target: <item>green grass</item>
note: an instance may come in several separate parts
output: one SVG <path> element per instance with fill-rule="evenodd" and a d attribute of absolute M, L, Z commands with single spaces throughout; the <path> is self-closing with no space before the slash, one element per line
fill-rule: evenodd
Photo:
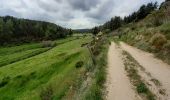
<path fill-rule="evenodd" d="M 0 50 L 0 56 L 1 56 L 5 55 L 19 52 L 27 50 L 35 49 L 40 48 L 42 48 L 43 44 L 40 42 L 38 43 L 29 43 L 21 45 L 8 47 L 2 47 L 1 45 Z M 62 39 L 61 39 L 54 41 L 56 44 L 57 45 L 67 42 L 77 39 L 74 37 L 68 37 L 70 38 Z"/>
<path fill-rule="evenodd" d="M 35 43 L 20 45 L 21 46 L 6 47 L 2 48 L 1 46 L 0 51 L 0 67 L 16 62 L 30 57 L 40 54 L 47 51 L 51 49 L 53 47 L 43 47 L 43 43 L 39 42 L 41 43 Z M 67 42 L 72 41 L 76 39 L 75 37 L 70 37 L 70 38 L 58 40 L 56 41 L 54 41 L 56 46 Z"/>
<path fill-rule="evenodd" d="M 2 56 L 15 53 L 23 51 L 32 49 L 41 48 L 42 47 L 41 43 L 29 43 L 31 44 L 26 44 L 18 46 L 6 47 L 0 47 L 0 56 Z"/>
<path fill-rule="evenodd" d="M 3 84 L 0 87 L 0 99 L 5 100 L 9 100 L 13 99 L 20 100 L 38 100 L 46 98 L 59 99 L 63 98 L 63 97 L 67 96 L 69 90 L 72 85 L 76 84 L 76 80 L 81 77 L 82 77 L 86 67 L 82 66 L 82 67 L 77 69 L 75 66 L 77 62 L 81 59 L 85 64 L 89 59 L 90 57 L 89 52 L 86 47 L 81 47 L 82 44 L 88 42 L 92 39 L 89 37 L 85 37 L 87 38 L 77 39 L 75 41 L 75 38 L 69 39 L 65 39 L 56 41 L 57 46 L 51 49 L 46 52 L 34 56 L 2 67 L 0 69 L 0 85 Z M 17 57 L 15 58 L 20 58 L 19 55 L 22 55 L 22 53 L 18 54 L 18 49 L 17 50 L 11 49 L 11 57 L 16 56 L 19 56 Z M 25 51 L 21 49 L 24 53 L 27 51 L 33 52 L 29 49 Z M 16 47 L 11 47 L 11 48 L 15 48 Z"/>
<path fill-rule="evenodd" d="M 13 63 L 27 58 L 31 57 L 46 51 L 50 49 L 51 48 L 37 48 L 39 49 L 35 49 L 27 50 L 23 51 L 11 54 L 7 54 L 7 55 L 0 56 L 0 67 Z"/>

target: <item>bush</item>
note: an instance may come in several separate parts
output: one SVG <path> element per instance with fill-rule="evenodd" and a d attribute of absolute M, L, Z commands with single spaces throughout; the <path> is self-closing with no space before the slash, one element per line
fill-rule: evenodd
<path fill-rule="evenodd" d="M 160 26 L 161 33 L 162 32 L 166 34 L 170 33 L 170 23 L 167 23 Z"/>
<path fill-rule="evenodd" d="M 167 24 L 162 24 L 164 25 L 160 26 L 160 31 L 165 34 L 166 38 L 169 39 L 170 39 L 170 23 L 165 23 Z"/>
<path fill-rule="evenodd" d="M 41 100 L 52 100 L 53 94 L 53 90 L 51 86 L 48 86 L 46 89 L 42 90 L 41 95 L 40 93 Z"/>
<path fill-rule="evenodd" d="M 131 28 L 132 31 L 133 29 L 133 31 L 137 28 L 134 24 Z"/>
<path fill-rule="evenodd" d="M 154 26 L 158 26 L 162 25 L 166 15 L 165 15 L 163 11 L 158 11 L 156 12 L 155 12 L 151 15 L 153 15 L 151 19 L 151 23 L 152 22 Z"/>
<path fill-rule="evenodd" d="M 137 92 L 140 93 L 146 93 L 148 90 L 145 84 L 143 83 L 139 83 L 141 84 L 137 85 Z"/>
<path fill-rule="evenodd" d="M 111 32 L 111 30 L 109 29 L 107 29 L 103 31 L 103 33 L 107 33 L 106 34 Z"/>
<path fill-rule="evenodd" d="M 79 68 L 83 66 L 84 64 L 84 62 L 82 61 L 78 61 L 76 64 L 76 68 Z"/>
<path fill-rule="evenodd" d="M 10 77 L 4 77 L 0 83 L 0 88 L 3 87 L 8 84 L 9 80 L 10 82 Z"/>
<path fill-rule="evenodd" d="M 163 45 L 167 42 L 167 40 L 165 36 L 159 33 L 156 33 L 155 36 L 154 34 L 150 40 L 150 43 L 158 49 L 161 49 Z"/>
<path fill-rule="evenodd" d="M 42 41 L 42 47 L 53 47 L 57 44 L 55 42 L 51 41 Z"/>
<path fill-rule="evenodd" d="M 166 41 L 168 42 L 163 46 L 164 49 L 170 51 L 170 41 Z"/>

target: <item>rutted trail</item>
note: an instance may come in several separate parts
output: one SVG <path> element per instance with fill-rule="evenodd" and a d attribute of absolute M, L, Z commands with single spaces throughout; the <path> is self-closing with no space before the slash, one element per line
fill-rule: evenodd
<path fill-rule="evenodd" d="M 119 50 L 114 42 L 113 41 L 109 49 L 108 56 L 108 70 L 107 87 L 107 91 L 108 93 L 106 98 L 108 99 L 106 100 L 140 100 L 136 93 L 135 92 L 132 88 L 133 88 L 126 74 L 126 71 L 124 70 L 124 66 L 121 56 L 121 51 L 119 51 Z"/>
<path fill-rule="evenodd" d="M 136 64 L 136 66 L 132 66 L 136 69 L 142 80 L 142 81 L 153 94 L 155 94 L 156 100 L 170 100 L 170 65 L 167 64 L 157 59 L 151 54 L 135 48 L 135 47 L 130 46 L 122 42 L 118 45 L 113 42 L 112 43 L 109 49 L 108 56 L 108 68 L 107 87 L 107 95 L 106 99 L 109 100 L 141 100 L 142 98 L 144 99 L 146 98 L 142 95 L 138 94 L 134 87 L 130 81 L 130 79 L 127 75 L 127 71 L 125 70 L 125 66 L 123 58 L 126 56 L 124 55 L 123 55 L 122 51 L 126 51 L 134 60 L 134 64 L 132 65 Z M 130 66 L 132 63 L 133 62 L 129 62 Z"/>
<path fill-rule="evenodd" d="M 170 65 L 167 64 L 163 62 L 162 61 L 155 58 L 154 57 L 152 54 L 142 51 L 126 44 L 121 42 L 120 45 L 121 43 L 121 48 L 129 53 L 140 65 L 144 67 L 146 71 L 150 73 L 154 78 L 158 79 L 162 85 L 163 88 L 166 89 L 167 100 L 170 100 Z"/>

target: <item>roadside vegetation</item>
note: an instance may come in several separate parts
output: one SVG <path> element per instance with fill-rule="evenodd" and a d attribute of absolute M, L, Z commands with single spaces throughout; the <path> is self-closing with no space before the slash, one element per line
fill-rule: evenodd
<path fill-rule="evenodd" d="M 167 2 L 163 3 L 159 10 L 157 10 L 148 15 L 145 19 L 137 23 L 132 23 L 123 27 L 119 29 L 118 28 L 118 33 L 121 34 L 122 34 L 121 39 L 122 40 L 131 45 L 139 48 L 140 49 L 150 52 L 155 54 L 155 56 L 161 59 L 165 62 L 169 64 L 170 64 L 170 26 L 170 22 L 168 21 L 170 17 L 169 12 L 170 12 L 169 7 L 170 6 L 165 7 L 166 3 L 170 3 L 168 0 Z"/>
<path fill-rule="evenodd" d="M 92 83 L 90 87 L 85 96 L 85 100 L 102 100 L 104 99 L 105 89 L 105 85 L 104 85 L 106 80 L 106 76 L 107 72 L 106 74 L 107 62 L 107 56 L 108 48 L 110 44 L 110 42 L 106 35 L 101 36 L 100 38 L 100 36 L 95 39 L 97 40 L 92 41 L 90 47 L 92 52 L 94 63 L 94 75 L 92 81 Z"/>

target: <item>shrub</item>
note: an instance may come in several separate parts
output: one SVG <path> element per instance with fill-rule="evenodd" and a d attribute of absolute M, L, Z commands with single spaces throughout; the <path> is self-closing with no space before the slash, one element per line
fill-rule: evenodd
<path fill-rule="evenodd" d="M 134 24 L 131 28 L 132 31 L 133 29 L 133 31 L 137 28 Z"/>
<path fill-rule="evenodd" d="M 150 43 L 158 49 L 161 49 L 163 45 L 167 42 L 167 40 L 165 36 L 159 33 L 156 33 L 155 36 L 154 34 L 150 40 Z"/>
<path fill-rule="evenodd" d="M 52 100 L 53 94 L 53 90 L 51 86 L 48 86 L 46 89 L 42 90 L 41 95 L 40 93 L 41 100 Z"/>
<path fill-rule="evenodd" d="M 160 26 L 160 31 L 166 34 L 170 33 L 170 23 L 167 23 Z"/>
<path fill-rule="evenodd" d="M 167 24 L 162 24 L 164 25 L 160 26 L 160 31 L 165 34 L 166 38 L 169 39 L 170 39 L 170 23 L 165 23 Z"/>
<path fill-rule="evenodd" d="M 82 61 L 78 61 L 76 64 L 76 68 L 79 68 L 83 66 L 84 64 L 84 62 Z"/>
<path fill-rule="evenodd" d="M 152 15 L 154 16 L 152 16 L 151 21 L 152 22 L 154 26 L 159 26 L 163 24 L 163 20 L 165 19 L 165 15 L 163 11 L 156 11 L 158 12 L 154 12 Z"/>
<path fill-rule="evenodd" d="M 137 85 L 137 92 L 140 93 L 146 93 L 148 90 L 145 84 L 143 83 L 139 83 L 141 84 Z"/>
<path fill-rule="evenodd" d="M 104 33 L 110 33 L 112 31 L 109 29 L 107 29 L 102 32 Z"/>
<path fill-rule="evenodd" d="M 42 41 L 42 47 L 53 47 L 57 44 L 55 42 L 51 41 Z"/>
<path fill-rule="evenodd" d="M 10 77 L 4 77 L 0 83 L 0 88 L 3 87 L 8 84 L 9 80 L 10 82 Z"/>
<path fill-rule="evenodd" d="M 166 41 L 168 42 L 162 47 L 165 49 L 169 51 L 170 51 L 170 41 Z"/>

